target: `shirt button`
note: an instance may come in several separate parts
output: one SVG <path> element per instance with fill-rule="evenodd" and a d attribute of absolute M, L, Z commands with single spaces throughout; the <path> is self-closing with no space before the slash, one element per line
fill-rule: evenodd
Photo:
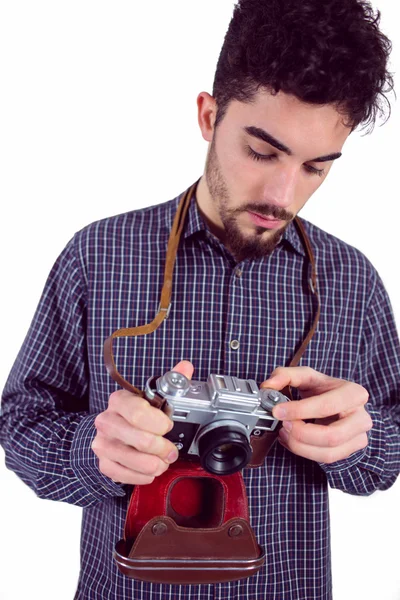
<path fill-rule="evenodd" d="M 232 340 L 230 343 L 230 345 L 233 350 L 237 350 L 238 349 L 240 345 L 238 340 Z"/>
<path fill-rule="evenodd" d="M 239 268 L 238 267 L 235 271 L 235 273 L 236 277 L 240 278 L 241 277 L 243 273 L 241 269 Z"/>

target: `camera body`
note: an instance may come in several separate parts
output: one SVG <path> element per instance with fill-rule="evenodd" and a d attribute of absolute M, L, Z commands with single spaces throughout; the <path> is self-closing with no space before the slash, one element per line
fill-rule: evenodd
<path fill-rule="evenodd" d="M 205 383 L 189 380 L 183 375 L 173 370 L 158 378 L 150 378 L 146 384 L 145 395 L 150 401 L 156 396 L 163 399 L 162 409 L 174 422 L 174 427 L 165 437 L 174 443 L 183 457 L 200 460 L 202 467 L 209 472 L 220 475 L 231 474 L 245 467 L 250 461 L 252 454 L 251 440 L 277 430 L 279 422 L 272 416 L 272 410 L 275 405 L 289 401 L 280 391 L 265 388 L 260 389 L 254 380 L 249 379 L 245 380 L 230 376 L 211 374 Z"/>

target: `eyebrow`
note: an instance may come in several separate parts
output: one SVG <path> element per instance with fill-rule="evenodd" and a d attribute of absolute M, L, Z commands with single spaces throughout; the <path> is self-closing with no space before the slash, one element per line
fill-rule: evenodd
<path fill-rule="evenodd" d="M 290 156 L 294 154 L 291 149 L 268 133 L 264 129 L 252 126 L 248 126 L 243 128 L 248 134 L 263 141 L 267 143 Z M 342 156 L 342 153 L 338 152 L 315 158 L 306 162 L 324 162 L 336 160 Z"/>

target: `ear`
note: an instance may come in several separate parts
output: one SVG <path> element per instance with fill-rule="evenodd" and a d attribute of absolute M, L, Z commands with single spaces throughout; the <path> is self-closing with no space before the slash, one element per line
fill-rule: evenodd
<path fill-rule="evenodd" d="M 206 141 L 211 142 L 213 138 L 214 129 L 214 125 L 216 117 L 217 107 L 215 99 L 211 95 L 206 92 L 202 92 L 197 96 L 198 116 L 198 122 L 203 137 Z"/>

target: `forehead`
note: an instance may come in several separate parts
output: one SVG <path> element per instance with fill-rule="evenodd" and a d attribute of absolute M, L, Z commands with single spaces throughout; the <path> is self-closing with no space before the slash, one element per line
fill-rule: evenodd
<path fill-rule="evenodd" d="M 262 128 L 293 151 L 293 154 L 318 156 L 340 151 L 352 129 L 344 125 L 344 116 L 332 105 L 316 105 L 302 102 L 294 96 L 280 92 L 274 95 L 267 91 L 263 90 L 258 92 L 252 101 L 247 103 L 234 100 L 230 103 L 226 115 L 226 119 L 230 127 L 234 125 L 242 130 L 243 135 L 247 135 L 242 128 L 250 126 Z"/>

